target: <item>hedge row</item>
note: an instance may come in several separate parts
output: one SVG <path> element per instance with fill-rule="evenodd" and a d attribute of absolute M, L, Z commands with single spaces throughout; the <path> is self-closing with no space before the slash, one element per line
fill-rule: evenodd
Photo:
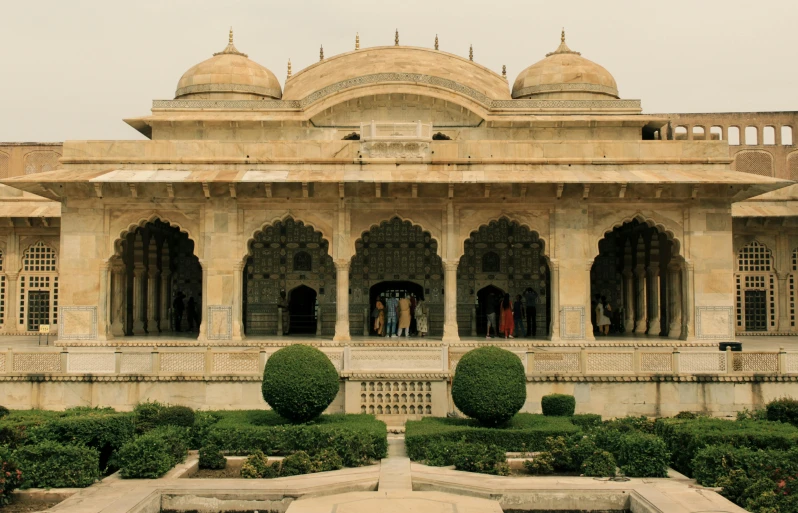
<path fill-rule="evenodd" d="M 798 474 L 798 447 L 794 447 L 786 451 L 769 449 L 770 450 L 755 449 L 748 447 L 738 447 L 725 444 L 707 446 L 698 451 L 692 463 L 694 471 L 693 477 L 703 486 L 718 487 L 718 482 L 725 477 L 729 477 L 731 470 L 741 470 L 747 475 L 756 475 L 768 473 L 777 469 L 788 474 Z"/>
<path fill-rule="evenodd" d="M 455 442 L 463 440 L 468 443 L 478 443 L 497 446 L 506 451 L 535 451 L 544 450 L 547 437 L 567 436 L 580 431 L 567 417 L 547 417 L 531 414 L 518 414 L 511 419 L 506 427 L 499 429 L 482 427 L 475 421 L 468 419 L 434 418 L 425 418 L 419 421 L 407 421 L 406 426 L 405 442 L 409 458 L 418 461 L 427 459 L 426 448 L 435 441 L 448 441 Z"/>
<path fill-rule="evenodd" d="M 177 464 L 183 462 L 188 452 L 187 442 L 189 433 L 187 428 L 172 426 L 164 426 L 152 430 L 140 436 L 125 444 L 119 451 L 116 457 L 116 462 L 120 469 L 121 478 L 146 478 L 150 479 L 159 478 Z"/>
<path fill-rule="evenodd" d="M 658 419 L 655 424 L 656 433 L 664 440 L 668 450 L 672 455 L 672 465 L 676 470 L 694 478 L 693 460 L 701 449 L 708 446 L 727 444 L 737 447 L 746 447 L 756 449 L 767 449 L 786 450 L 798 444 L 798 428 L 785 423 L 751 420 L 733 421 L 714 418 L 698 418 L 694 419 Z"/>
<path fill-rule="evenodd" d="M 44 441 L 38 444 L 20 447 L 12 453 L 12 459 L 19 467 L 24 470 L 22 488 L 63 488 L 88 487 L 100 478 L 99 463 L 99 452 L 94 448 L 81 445 L 66 445 L 53 441 Z"/>

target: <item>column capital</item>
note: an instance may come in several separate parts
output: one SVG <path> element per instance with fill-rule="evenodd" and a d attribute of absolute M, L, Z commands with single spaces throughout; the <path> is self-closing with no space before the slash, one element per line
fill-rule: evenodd
<path fill-rule="evenodd" d="M 10 281 L 11 280 L 14 281 L 19 277 L 20 273 L 16 272 L 8 272 L 10 273 L 6 273 L 6 275 Z"/>
<path fill-rule="evenodd" d="M 351 263 L 351 259 L 337 259 L 333 261 L 337 271 L 348 271 L 350 267 Z"/>
<path fill-rule="evenodd" d="M 242 272 L 246 265 L 246 263 L 244 262 L 237 262 L 233 267 L 236 272 Z"/>
<path fill-rule="evenodd" d="M 454 271 L 456 272 L 459 265 L 459 260 L 443 260 L 443 264 L 445 271 L 450 271 L 448 272 Z"/>
<path fill-rule="evenodd" d="M 659 274 L 660 269 L 659 265 L 651 265 L 647 268 L 647 272 L 652 275 L 657 276 L 655 275 Z"/>
<path fill-rule="evenodd" d="M 682 266 L 681 262 L 675 261 L 671 261 L 668 265 L 667 267 L 669 272 L 677 272 L 681 271 L 682 267 Z"/>

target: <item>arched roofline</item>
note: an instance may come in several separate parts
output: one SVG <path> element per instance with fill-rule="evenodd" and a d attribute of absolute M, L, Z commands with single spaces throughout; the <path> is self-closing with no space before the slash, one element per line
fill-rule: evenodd
<path fill-rule="evenodd" d="M 290 219 L 304 226 L 310 227 L 316 232 L 321 234 L 322 238 L 327 244 L 327 251 L 329 256 L 332 257 L 332 242 L 331 237 L 326 236 L 323 230 L 320 229 L 316 224 L 299 219 L 289 212 L 287 212 L 281 215 L 276 216 L 260 225 L 260 227 L 252 231 L 245 245 L 246 252 L 242 259 L 242 263 L 245 263 L 248 258 L 252 255 L 251 247 L 258 233 L 261 233 L 271 226 L 274 226 L 279 223 L 282 223 Z"/>
<path fill-rule="evenodd" d="M 664 233 L 674 246 L 674 254 L 671 256 L 681 256 L 681 242 L 672 229 L 667 228 L 663 222 L 641 212 L 638 212 L 630 216 L 628 216 L 616 221 L 608 228 L 602 231 L 600 236 L 595 239 L 593 244 L 594 252 L 591 258 L 591 263 L 600 254 L 599 245 L 612 231 L 636 220 L 658 230 L 659 232 Z"/>
<path fill-rule="evenodd" d="M 121 242 L 126 239 L 127 234 L 134 233 L 136 229 L 143 227 L 152 222 L 160 221 L 172 227 L 176 228 L 182 233 L 186 234 L 189 239 L 194 243 L 194 255 L 200 258 L 199 246 L 197 238 L 185 227 L 180 223 L 175 221 L 168 216 L 155 212 L 147 216 L 142 216 L 136 221 L 129 223 L 126 228 L 120 231 L 118 235 L 112 242 L 112 250 L 109 259 L 111 259 L 122 256 L 122 251 Z"/>
<path fill-rule="evenodd" d="M 464 254 L 465 243 L 476 233 L 483 228 L 488 228 L 491 224 L 496 223 L 503 219 L 505 219 L 512 224 L 515 224 L 530 231 L 531 233 L 535 233 L 538 237 L 542 244 L 542 248 L 541 255 L 544 256 L 547 261 L 549 260 L 548 249 L 548 245 L 538 229 L 534 228 L 527 223 L 516 220 L 509 214 L 502 213 L 489 219 L 482 223 L 474 229 L 468 231 L 466 235 L 460 235 L 459 248 L 464 252 L 460 255 L 461 259 Z"/>
<path fill-rule="evenodd" d="M 436 256 L 442 259 L 441 253 L 442 247 L 442 242 L 439 238 L 434 236 L 432 232 L 419 223 L 414 221 L 410 216 L 404 216 L 398 213 L 394 213 L 387 218 L 382 219 L 372 224 L 366 229 L 362 231 L 360 235 L 351 242 L 351 258 L 354 258 L 357 254 L 357 243 L 362 241 L 364 235 L 369 233 L 376 228 L 378 228 L 383 224 L 388 223 L 395 218 L 403 222 L 407 222 L 414 226 L 421 228 L 423 233 L 429 233 L 431 240 L 435 241 L 437 245 Z"/>

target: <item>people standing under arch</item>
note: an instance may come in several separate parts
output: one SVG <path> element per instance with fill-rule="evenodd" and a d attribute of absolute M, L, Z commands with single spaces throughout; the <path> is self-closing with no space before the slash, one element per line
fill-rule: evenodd
<path fill-rule="evenodd" d="M 385 309 L 386 327 L 387 325 L 386 333 L 389 338 L 397 335 L 398 293 L 393 296 L 391 296 L 386 299 Z"/>
<path fill-rule="evenodd" d="M 501 318 L 500 325 L 500 329 L 504 334 L 504 338 L 514 338 L 513 334 L 514 332 L 514 321 L 512 304 L 510 294 L 506 293 L 501 303 L 500 308 Z"/>
<path fill-rule="evenodd" d="M 525 334 L 524 329 L 524 311 L 522 297 L 520 294 L 516 296 L 516 299 L 513 305 L 514 327 L 516 337 L 524 337 Z"/>
<path fill-rule="evenodd" d="M 608 335 L 609 331 L 610 320 L 608 316 L 606 315 L 605 306 L 607 304 L 605 296 L 601 296 L 596 304 L 595 311 L 596 323 L 598 327 L 599 334 Z"/>
<path fill-rule="evenodd" d="M 428 330 L 428 307 L 423 299 L 419 299 L 415 309 L 415 316 L 418 333 L 420 337 L 426 337 Z"/>
<path fill-rule="evenodd" d="M 409 331 L 411 320 L 411 305 L 410 301 L 407 297 L 406 293 L 402 293 L 401 298 L 398 302 L 398 312 L 399 316 L 398 323 L 398 336 L 402 336 L 409 337 Z"/>
<path fill-rule="evenodd" d="M 536 316 L 537 316 L 536 307 L 538 299 L 538 295 L 536 291 L 530 287 L 525 290 L 524 299 L 526 303 L 526 318 L 527 324 L 526 337 L 530 338 L 535 336 L 537 331 Z"/>
<path fill-rule="evenodd" d="M 497 321 L 497 312 L 496 297 L 492 291 L 488 296 L 487 301 L 485 305 L 485 309 L 487 324 L 486 338 L 488 339 L 491 338 L 490 332 L 492 326 L 494 330 L 495 336 L 498 336 L 499 332 Z"/>
<path fill-rule="evenodd" d="M 385 336 L 385 307 L 383 303 L 379 297 L 376 302 L 374 311 L 372 315 L 374 319 L 374 330 L 379 337 Z"/>
<path fill-rule="evenodd" d="M 184 311 L 184 304 L 183 300 L 185 296 L 182 291 L 178 290 L 175 294 L 173 302 L 174 320 L 174 326 L 175 332 L 181 332 L 181 327 L 182 319 Z"/>

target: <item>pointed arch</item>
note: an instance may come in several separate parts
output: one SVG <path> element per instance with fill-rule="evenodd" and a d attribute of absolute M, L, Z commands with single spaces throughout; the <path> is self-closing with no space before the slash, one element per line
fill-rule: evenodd
<path fill-rule="evenodd" d="M 188 237 L 194 244 L 194 251 L 198 258 L 203 254 L 202 249 L 202 243 L 198 228 L 189 227 L 193 223 L 184 213 L 172 211 L 165 212 L 157 211 L 153 211 L 147 214 L 143 214 L 140 212 L 133 212 L 122 217 L 111 230 L 109 260 L 122 255 L 122 251 L 121 242 L 124 241 L 127 235 L 148 224 L 159 221 L 177 229 Z"/>
<path fill-rule="evenodd" d="M 280 215 L 274 216 L 269 220 L 261 224 L 259 228 L 253 230 L 247 239 L 245 246 L 246 252 L 241 260 L 245 262 L 251 255 L 252 244 L 258 236 L 270 228 L 290 220 L 302 226 L 306 226 L 310 228 L 315 232 L 320 234 L 322 240 L 327 243 L 328 250 L 328 254 L 332 255 L 332 237 L 323 230 L 317 223 L 295 216 L 289 211 Z"/>
<path fill-rule="evenodd" d="M 591 257 L 594 258 L 599 255 L 599 245 L 610 233 L 628 223 L 636 221 L 656 229 L 660 232 L 665 234 L 668 240 L 673 243 L 674 250 L 674 254 L 681 255 L 681 240 L 677 235 L 679 228 L 678 226 L 667 226 L 673 224 L 665 220 L 656 218 L 652 215 L 647 215 L 640 211 L 633 214 L 614 221 L 610 226 L 600 232 L 600 235 L 594 237 L 592 245 L 593 251 Z"/>
<path fill-rule="evenodd" d="M 419 220 L 416 216 L 405 215 L 398 212 L 394 212 L 386 218 L 368 225 L 368 227 L 362 230 L 359 236 L 355 237 L 350 237 L 351 249 L 351 256 L 356 255 L 357 244 L 362 242 L 363 236 L 390 223 L 396 218 L 403 223 L 409 223 L 411 226 L 418 227 L 434 241 L 437 246 L 439 256 L 443 246 L 442 236 L 435 235 L 433 230 L 426 228 L 424 223 Z"/>
<path fill-rule="evenodd" d="M 543 226 L 540 227 L 534 226 L 531 223 L 520 220 L 521 215 L 515 215 L 511 213 L 502 212 L 481 222 L 474 227 L 472 226 L 477 223 L 471 223 L 472 228 L 460 226 L 466 229 L 461 229 L 458 242 L 458 248 L 462 249 L 466 241 L 474 234 L 485 228 L 502 220 L 505 220 L 531 232 L 537 234 L 543 244 L 545 250 L 545 239 L 543 234 L 548 232 L 543 230 Z"/>

